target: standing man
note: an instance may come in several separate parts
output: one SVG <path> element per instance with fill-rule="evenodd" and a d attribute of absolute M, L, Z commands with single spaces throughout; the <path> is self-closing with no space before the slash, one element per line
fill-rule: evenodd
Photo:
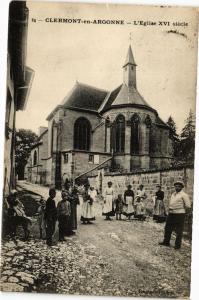
<path fill-rule="evenodd" d="M 184 223 L 186 211 L 191 208 L 189 197 L 183 190 L 184 186 L 183 182 L 179 181 L 174 182 L 175 191 L 171 196 L 171 198 L 169 202 L 169 213 L 166 222 L 163 242 L 159 243 L 161 245 L 166 246 L 170 246 L 170 241 L 172 232 L 175 230 L 176 234 L 175 247 L 175 249 L 180 249 L 181 245 L 183 230 Z"/>
<path fill-rule="evenodd" d="M 54 188 L 50 188 L 49 193 L 49 197 L 46 202 L 46 211 L 45 215 L 46 223 L 46 241 L 47 245 L 51 246 L 53 245 L 52 238 L 53 235 L 55 231 L 55 226 L 57 218 L 57 211 L 54 199 L 56 195 L 56 191 Z"/>

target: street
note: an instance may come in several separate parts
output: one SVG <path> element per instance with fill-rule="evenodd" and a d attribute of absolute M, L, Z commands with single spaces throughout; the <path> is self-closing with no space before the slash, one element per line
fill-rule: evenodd
<path fill-rule="evenodd" d="M 184 241 L 181 250 L 177 251 L 172 247 L 168 248 L 160 246 L 157 243 L 163 239 L 164 224 L 155 224 L 152 219 L 142 222 L 134 220 L 130 221 L 122 220 L 105 221 L 101 214 L 101 207 L 100 203 L 95 203 L 97 220 L 90 225 L 83 225 L 79 223 L 76 235 L 52 247 L 48 247 L 44 240 L 39 240 L 39 231 L 36 218 L 33 213 L 36 209 L 35 204 L 39 199 L 38 195 L 32 193 L 34 188 L 35 192 L 46 196 L 47 188 L 20 183 L 19 190 L 23 201 L 28 201 L 27 206 L 32 214 L 33 223 L 31 229 L 31 239 L 25 243 L 18 238 L 14 241 L 8 240 L 2 244 L 2 290 L 41 292 L 93 295 L 137 296 L 148 297 L 189 297 L 191 249 L 189 242 Z M 56 242 L 59 234 L 55 232 L 54 238 Z M 81 205 L 78 209 L 78 216 L 80 215 Z"/>

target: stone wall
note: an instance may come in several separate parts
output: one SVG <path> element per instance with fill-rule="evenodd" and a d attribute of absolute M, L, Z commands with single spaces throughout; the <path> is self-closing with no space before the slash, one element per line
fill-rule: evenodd
<path fill-rule="evenodd" d="M 169 197 L 170 199 L 171 193 L 175 190 L 173 185 L 176 180 L 180 180 L 184 182 L 185 186 L 185 190 L 189 195 L 192 202 L 193 196 L 193 187 L 194 173 L 194 169 L 190 167 L 188 168 L 171 169 L 162 171 L 146 172 L 139 173 L 135 174 L 126 173 L 126 175 L 116 174 L 111 175 L 107 174 L 99 176 L 94 176 L 89 178 L 89 181 L 92 186 L 99 188 L 99 178 L 101 178 L 102 184 L 102 192 L 107 185 L 108 181 L 112 181 L 114 190 L 116 195 L 123 194 L 125 190 L 127 185 L 130 184 L 133 186 L 133 190 L 136 194 L 137 189 L 140 184 L 144 185 L 148 198 L 152 198 L 155 193 L 157 184 L 161 184 L 163 190 L 165 194 L 165 203 L 168 203 Z"/>

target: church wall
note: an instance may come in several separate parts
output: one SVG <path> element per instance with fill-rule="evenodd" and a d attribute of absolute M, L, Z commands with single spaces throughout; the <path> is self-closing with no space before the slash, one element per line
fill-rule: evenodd
<path fill-rule="evenodd" d="M 169 154 L 168 149 L 169 145 L 169 132 L 166 128 L 156 126 L 156 116 L 154 113 L 147 110 L 136 108 L 114 108 L 104 114 L 104 117 L 109 117 L 111 122 L 114 121 L 118 114 L 123 114 L 127 122 L 135 112 L 140 116 L 140 155 L 130 155 L 130 146 L 131 132 L 130 127 L 126 123 L 125 136 L 125 155 L 115 155 L 115 161 L 116 165 L 120 165 L 121 169 L 126 170 L 133 170 L 140 169 L 147 170 L 151 168 L 155 168 L 166 167 L 170 166 L 170 159 L 168 159 Z M 146 127 L 145 120 L 147 115 L 151 118 L 152 124 L 152 129 Z M 154 159 L 155 156 L 158 159 Z M 152 156 L 152 159 L 149 157 Z"/>
<path fill-rule="evenodd" d="M 48 130 L 42 137 L 41 139 L 42 143 L 38 148 L 39 148 L 39 158 L 38 156 L 39 160 L 39 164 L 43 164 L 43 160 L 41 159 L 48 158 Z"/>
<path fill-rule="evenodd" d="M 106 140 L 105 133 L 106 135 L 105 130 L 105 124 L 104 120 L 101 120 L 100 123 L 103 122 L 103 125 L 98 127 L 93 133 L 93 136 L 92 151 L 97 152 L 105 152 L 105 146 Z M 108 152 L 107 150 L 106 152 Z"/>
<path fill-rule="evenodd" d="M 122 114 L 124 115 L 126 120 L 130 119 L 133 114 L 136 113 L 140 116 L 143 121 L 145 119 L 147 115 L 149 115 L 153 123 L 155 122 L 156 118 L 155 114 L 151 111 L 143 108 L 129 107 L 128 108 L 122 107 L 124 108 L 120 107 L 122 108 L 113 108 L 110 110 L 104 113 L 103 116 L 104 118 L 109 117 L 111 122 L 113 122 L 117 116 L 117 115 Z"/>
<path fill-rule="evenodd" d="M 54 184 L 54 181 L 52 181 L 52 158 L 50 158 L 45 161 L 45 165 L 46 169 L 45 168 L 46 174 L 46 185 L 49 185 Z"/>
<path fill-rule="evenodd" d="M 101 118 L 97 117 L 95 114 L 91 114 L 84 112 L 80 112 L 71 110 L 67 110 L 63 119 L 63 123 L 61 139 L 61 150 L 63 151 L 72 150 L 74 146 L 74 140 L 73 142 L 74 132 L 74 124 L 76 120 L 80 117 L 84 117 L 88 119 L 91 124 L 92 130 L 98 125 L 101 123 Z M 93 134 L 91 134 L 91 151 L 95 151 L 96 150 L 92 150 L 97 148 L 97 151 L 102 152 L 104 151 L 104 136 L 103 129 L 100 127 L 95 130 Z"/>

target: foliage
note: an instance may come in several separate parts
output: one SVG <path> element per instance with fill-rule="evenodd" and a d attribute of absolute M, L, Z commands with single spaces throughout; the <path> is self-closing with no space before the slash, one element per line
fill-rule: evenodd
<path fill-rule="evenodd" d="M 172 117 L 171 115 L 168 119 L 169 120 L 165 123 L 169 126 L 170 130 L 170 137 L 172 140 L 173 149 L 174 153 L 172 154 L 174 154 L 174 158 L 177 159 L 178 159 L 179 155 L 180 142 L 179 135 L 177 133 L 177 129 L 176 124 L 173 118 Z"/>
<path fill-rule="evenodd" d="M 185 164 L 194 162 L 195 139 L 195 116 L 191 110 L 190 110 L 189 114 L 185 121 L 185 124 L 180 134 L 178 135 L 176 130 L 176 126 L 175 122 L 171 116 L 169 118 L 167 122 L 167 124 L 170 128 L 170 136 L 172 140 L 174 152 L 174 165 Z"/>
<path fill-rule="evenodd" d="M 189 115 L 186 120 L 185 123 L 185 125 L 182 130 L 181 135 L 180 152 L 182 159 L 183 159 L 187 162 L 193 162 L 194 160 L 195 142 L 195 117 L 194 113 L 190 110 Z"/>
<path fill-rule="evenodd" d="M 33 146 L 37 141 L 38 140 L 38 136 L 33 132 L 30 130 L 20 129 L 16 132 L 15 141 L 15 158 L 16 170 L 16 174 L 23 173 L 24 171 L 25 166 L 27 163 L 31 150 Z"/>

